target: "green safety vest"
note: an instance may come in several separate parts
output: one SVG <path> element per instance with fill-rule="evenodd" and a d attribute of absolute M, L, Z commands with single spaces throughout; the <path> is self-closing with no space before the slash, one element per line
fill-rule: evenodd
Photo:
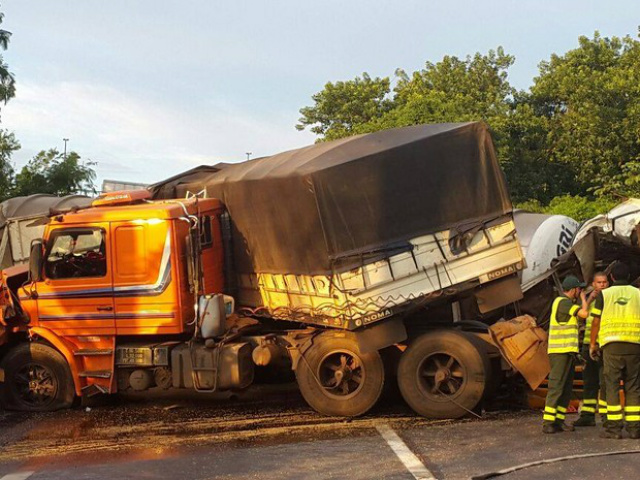
<path fill-rule="evenodd" d="M 551 314 L 548 341 L 548 353 L 579 353 L 579 330 L 578 319 L 572 315 L 567 322 L 562 324 L 557 321 L 557 311 L 559 303 L 567 297 L 557 297 L 553 303 Z"/>
<path fill-rule="evenodd" d="M 601 347 L 612 342 L 623 342 L 640 344 L 640 291 L 634 287 L 627 285 L 622 285 L 618 286 L 613 286 L 603 290 L 604 305 L 602 311 L 599 336 Z"/>

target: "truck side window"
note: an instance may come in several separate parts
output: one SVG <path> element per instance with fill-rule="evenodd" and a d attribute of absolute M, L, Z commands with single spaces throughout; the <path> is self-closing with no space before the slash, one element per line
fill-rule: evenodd
<path fill-rule="evenodd" d="M 98 228 L 80 228 L 78 229 L 62 229 L 53 231 L 48 242 L 45 266 L 45 275 L 51 279 L 61 279 L 91 277 L 102 277 L 106 275 L 107 271 L 105 236 L 104 231 Z"/>
<path fill-rule="evenodd" d="M 201 236 L 200 241 L 202 249 L 210 247 L 213 245 L 212 224 L 211 225 L 212 220 L 211 216 L 204 216 L 200 218 L 201 224 Z"/>

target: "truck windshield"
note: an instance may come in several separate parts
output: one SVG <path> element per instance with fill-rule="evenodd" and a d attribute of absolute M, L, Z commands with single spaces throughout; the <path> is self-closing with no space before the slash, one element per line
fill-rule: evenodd
<path fill-rule="evenodd" d="M 62 229 L 52 232 L 50 237 L 46 256 L 45 273 L 48 278 L 55 279 L 90 277 L 101 277 L 106 275 L 107 270 L 106 253 L 104 231 L 98 228 L 88 229 Z"/>

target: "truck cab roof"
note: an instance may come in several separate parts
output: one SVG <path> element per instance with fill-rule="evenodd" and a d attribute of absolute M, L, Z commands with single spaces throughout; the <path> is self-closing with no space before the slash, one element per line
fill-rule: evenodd
<path fill-rule="evenodd" d="M 166 220 L 179 218 L 185 216 L 185 207 L 189 214 L 194 214 L 198 211 L 209 211 L 223 208 L 222 203 L 216 199 L 192 199 L 168 200 L 131 204 L 96 206 L 58 215 L 52 218 L 52 224 L 60 223 L 73 224 L 99 222 L 122 221 L 137 219 L 145 220 L 150 219 L 162 219 Z"/>

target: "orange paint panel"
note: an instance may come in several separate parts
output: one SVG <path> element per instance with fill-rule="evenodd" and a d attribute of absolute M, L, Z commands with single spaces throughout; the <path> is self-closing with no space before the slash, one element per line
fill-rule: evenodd
<path fill-rule="evenodd" d="M 177 260 L 175 254 L 173 229 L 174 221 L 155 219 L 141 221 L 117 222 L 112 223 L 112 230 L 116 232 L 114 249 L 115 253 L 114 294 L 116 329 L 118 334 L 136 334 L 156 328 L 154 333 L 168 329 L 175 333 L 180 333 L 182 326 L 180 316 L 176 313 L 178 304 L 179 290 L 175 274 Z"/>
<path fill-rule="evenodd" d="M 133 225 L 125 224 L 123 225 L 117 225 L 113 228 L 115 240 L 115 262 L 114 275 L 115 281 L 126 281 L 143 283 L 148 283 L 150 279 L 149 274 L 152 269 L 149 260 L 147 233 L 149 226 L 142 224 L 135 224 Z"/>

